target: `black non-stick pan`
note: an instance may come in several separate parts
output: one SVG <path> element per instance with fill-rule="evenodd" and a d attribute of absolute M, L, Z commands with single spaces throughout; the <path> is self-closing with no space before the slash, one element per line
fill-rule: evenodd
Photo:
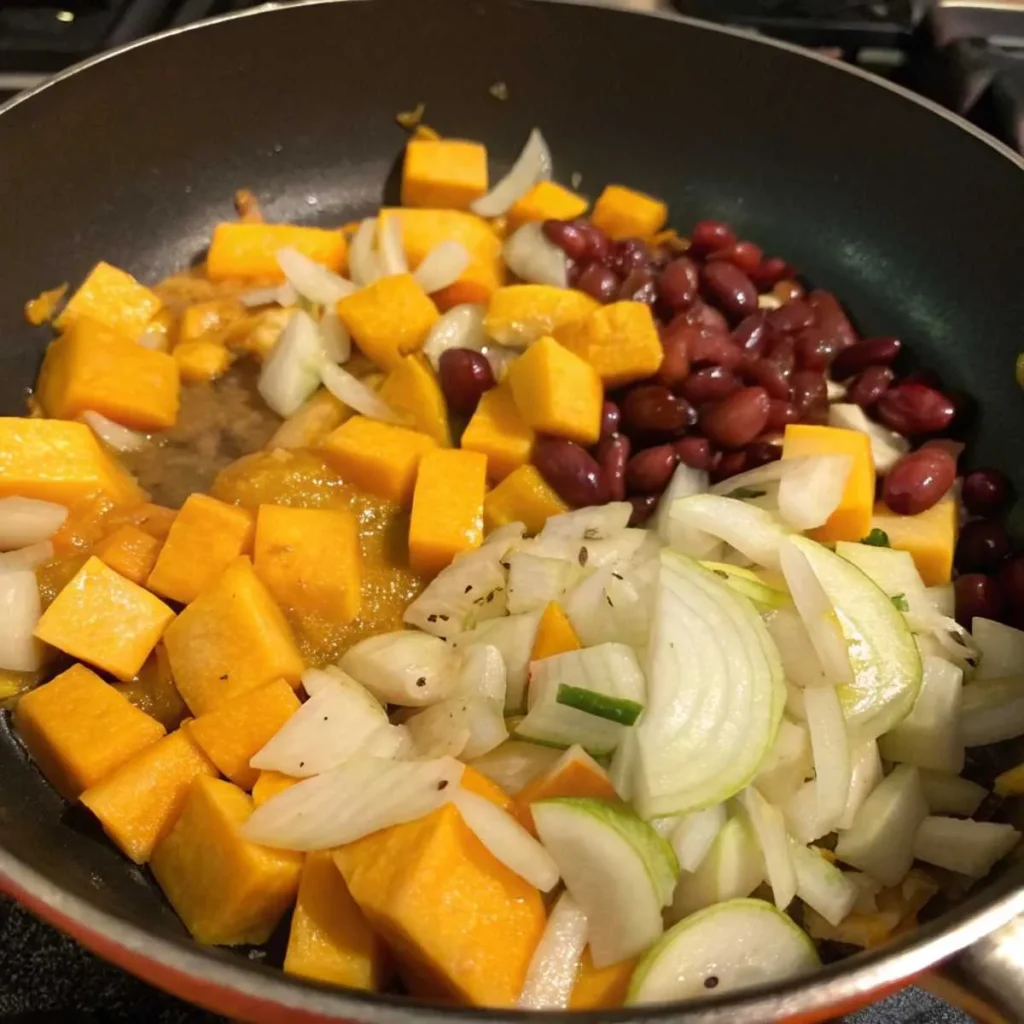
<path fill-rule="evenodd" d="M 792 48 L 697 23 L 580 5 L 504 0 L 316 0 L 252 12 L 136 44 L 72 70 L 0 112 L 0 410 L 20 413 L 47 337 L 21 319 L 24 300 L 59 281 L 79 279 L 98 259 L 107 259 L 150 281 L 199 258 L 214 222 L 232 216 L 232 194 L 242 185 L 256 191 L 269 218 L 333 225 L 373 211 L 392 186 L 405 135 L 394 116 L 425 101 L 428 121 L 443 133 L 484 140 L 497 163 L 508 165 L 532 126 L 539 125 L 552 145 L 560 178 L 582 173 L 582 190 L 594 196 L 607 181 L 623 182 L 668 199 L 675 224 L 684 230 L 701 217 L 721 218 L 798 265 L 809 281 L 838 293 L 864 333 L 897 334 L 954 387 L 976 398 L 973 456 L 1015 471 L 1024 453 L 1024 403 L 1014 377 L 1014 360 L 1024 340 L 1024 163 L 1011 152 L 930 104 L 851 69 Z M 194 946 L 150 882 L 44 784 L 3 725 L 0 741 L 0 886 L 95 950 L 165 988 L 233 1016 L 254 1020 L 396 1022 L 512 1019 L 510 1014 L 418 1007 L 394 997 L 359 995 L 300 982 L 245 956 Z M 1012 870 L 961 905 L 885 949 L 832 965 L 810 979 L 709 1003 L 592 1015 L 589 1020 L 817 1020 L 863 1002 L 956 954 L 946 968 L 1014 1021 L 1024 1013 L 1024 953 L 1013 953 L 1012 922 L 1024 909 L 1024 877 Z M 497 101 L 488 87 L 505 82 L 508 99 Z"/>

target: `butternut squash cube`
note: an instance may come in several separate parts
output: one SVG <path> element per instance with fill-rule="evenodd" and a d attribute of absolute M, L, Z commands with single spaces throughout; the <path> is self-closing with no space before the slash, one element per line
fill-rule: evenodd
<path fill-rule="evenodd" d="M 424 357 L 418 354 L 404 357 L 388 374 L 380 388 L 380 396 L 394 411 L 407 414 L 413 428 L 431 437 L 442 447 L 452 447 L 452 440 L 447 405 L 436 375 Z"/>
<path fill-rule="evenodd" d="M 291 247 L 336 273 L 342 271 L 346 263 L 347 243 L 341 230 L 330 230 L 286 224 L 223 222 L 215 227 L 208 253 L 206 267 L 209 277 L 215 281 L 231 278 L 264 278 L 276 282 L 284 281 L 284 276 L 276 260 L 276 252 L 283 247 Z"/>
<path fill-rule="evenodd" d="M 545 915 L 540 893 L 500 863 L 465 825 L 455 806 L 449 804 L 418 820 L 380 831 L 335 851 L 335 861 L 356 903 L 392 950 L 404 980 L 414 994 L 451 999 L 474 1006 L 514 1007 L 529 963 L 544 927 Z"/>
<path fill-rule="evenodd" d="M 846 454 L 852 457 L 853 463 L 840 504 L 823 526 L 808 532 L 809 536 L 821 542 L 848 541 L 859 541 L 870 532 L 875 495 L 875 470 L 868 436 L 859 431 L 833 427 L 802 424 L 790 424 L 784 429 L 783 458 L 787 459 L 826 454 Z"/>
<path fill-rule="evenodd" d="M 950 582 L 958 529 L 957 503 L 952 494 L 948 494 L 930 509 L 916 515 L 904 516 L 893 512 L 881 502 L 876 505 L 868 528 L 878 528 L 886 533 L 893 548 L 909 552 L 926 586 L 940 585 Z"/>
<path fill-rule="evenodd" d="M 74 665 L 54 679 L 22 696 L 15 708 L 14 724 L 27 749 L 48 780 L 66 797 L 74 800 L 85 790 L 165 734 L 165 729 L 160 723 L 135 707 L 119 692 L 86 667 Z"/>
<path fill-rule="evenodd" d="M 160 541 L 133 524 L 125 524 L 111 533 L 96 546 L 93 553 L 110 568 L 135 584 L 144 586 L 155 564 L 162 545 Z"/>
<path fill-rule="evenodd" d="M 486 530 L 490 532 L 508 523 L 523 522 L 528 533 L 539 533 L 548 518 L 568 511 L 568 507 L 532 465 L 522 465 L 510 474 L 486 495 L 484 506 L 484 518 Z"/>
<path fill-rule="evenodd" d="M 301 705 L 292 687 L 284 680 L 277 680 L 239 695 L 185 724 L 192 738 L 223 775 L 243 789 L 250 790 L 259 778 L 259 770 L 249 767 L 249 761 L 269 741 Z"/>
<path fill-rule="evenodd" d="M 182 380 L 190 382 L 197 382 L 215 379 L 225 373 L 232 363 L 232 354 L 226 347 L 213 341 L 198 340 L 179 343 L 173 351 L 172 355 Z"/>
<path fill-rule="evenodd" d="M 362 559 L 358 525 L 355 515 L 348 510 L 296 508 L 262 504 L 258 512 L 253 561 L 256 572 L 279 605 L 303 612 L 316 613 L 328 621 L 346 623 L 356 618 L 361 610 Z"/>
<path fill-rule="evenodd" d="M 404 206 L 445 208 L 465 210 L 471 202 L 485 194 L 488 189 L 487 150 L 481 143 L 455 139 L 421 140 L 412 139 L 407 143 L 403 169 L 401 200 Z"/>
<path fill-rule="evenodd" d="M 576 745 L 569 748 L 549 770 L 528 782 L 514 798 L 514 813 L 522 825 L 532 833 L 536 834 L 531 808 L 533 802 L 556 797 L 584 797 L 615 801 L 619 798 L 607 774 L 601 767 L 582 747 Z"/>
<path fill-rule="evenodd" d="M 39 620 L 34 635 L 39 639 L 78 659 L 99 667 L 123 681 L 128 681 L 136 675 L 174 617 L 174 612 L 165 604 L 140 586 L 123 577 L 93 555 L 58 594 Z"/>
<path fill-rule="evenodd" d="M 247 557 L 238 558 L 180 614 L 165 634 L 164 643 L 178 690 L 193 714 L 202 715 L 215 709 L 234 697 L 279 678 L 296 687 L 305 666 L 285 617 L 257 576 Z"/>
<path fill-rule="evenodd" d="M 199 777 L 192 783 L 178 819 L 152 852 L 150 864 L 153 875 L 187 929 L 199 943 L 211 945 L 261 944 L 266 942 L 296 896 L 304 856 L 300 853 L 259 846 L 243 839 L 240 829 L 252 812 L 252 798 L 232 784 L 220 779 Z"/>
<path fill-rule="evenodd" d="M 130 512 L 129 518 L 131 522 L 156 539 L 162 541 L 166 540 L 172 525 L 177 515 L 177 510 L 147 502 L 143 502 Z"/>
<path fill-rule="evenodd" d="M 658 370 L 664 354 L 657 328 L 648 305 L 640 302 L 622 301 L 601 307 L 584 320 L 561 328 L 556 336 L 560 344 L 586 361 L 597 371 L 605 387 L 611 389 L 651 376 Z"/>
<path fill-rule="evenodd" d="M 510 811 L 513 806 L 513 798 L 507 793 L 495 782 L 476 769 L 471 766 L 467 765 L 464 770 L 460 783 L 462 788 L 483 797 L 495 805 L 504 810 Z"/>
<path fill-rule="evenodd" d="M 517 201 L 507 213 L 509 231 L 515 231 L 525 223 L 548 220 L 571 220 L 583 215 L 589 204 L 585 198 L 568 189 L 552 181 L 543 181 L 538 183 Z"/>
<path fill-rule="evenodd" d="M 161 595 L 184 604 L 191 602 L 234 560 L 251 549 L 255 520 L 248 510 L 221 502 L 205 494 L 193 493 L 187 499 L 175 518 L 163 547 L 148 580 L 148 587 Z"/>
<path fill-rule="evenodd" d="M 179 407 L 179 377 L 177 364 L 171 356 L 142 346 L 91 320 L 82 319 L 71 324 L 66 333 L 48 347 L 37 383 L 37 398 L 48 416 L 60 419 L 73 419 L 86 411 L 95 411 L 127 427 L 145 431 L 166 429 L 174 425 Z"/>
<path fill-rule="evenodd" d="M 377 991 L 387 979 L 387 956 L 385 945 L 369 925 L 348 890 L 330 851 L 315 851 L 307 854 L 302 871 L 283 969 L 286 973 L 348 988 Z"/>
<path fill-rule="evenodd" d="M 158 842 L 169 832 L 180 812 L 193 781 L 198 776 L 216 777 L 217 771 L 184 730 L 178 729 L 140 752 L 84 792 L 80 800 L 100 821 L 106 833 L 125 855 L 138 864 L 147 863 Z"/>
<path fill-rule="evenodd" d="M 423 456 L 437 447 L 433 438 L 413 430 L 355 415 L 330 434 L 323 444 L 324 455 L 345 480 L 367 492 L 404 505 L 411 502 L 418 467 Z"/>
<path fill-rule="evenodd" d="M 479 546 L 483 536 L 483 510 L 486 485 L 487 458 L 483 454 L 463 449 L 440 449 L 427 453 L 421 460 L 415 486 L 409 532 L 409 554 L 411 567 L 422 576 L 434 576 L 449 564 L 456 555 Z"/>
<path fill-rule="evenodd" d="M 491 297 L 485 319 L 485 332 L 498 343 L 518 348 L 525 348 L 544 336 L 550 335 L 569 325 L 581 322 L 601 307 L 598 302 L 583 292 L 548 285 L 520 284 L 499 288 Z"/>
<path fill-rule="evenodd" d="M 640 957 L 634 957 L 600 968 L 594 967 L 589 946 L 585 950 L 579 969 L 575 985 L 571 994 L 569 1006 L 570 1010 L 604 1010 L 617 1009 L 623 1006 L 630 981 Z"/>
<path fill-rule="evenodd" d="M 161 309 L 162 303 L 155 293 L 138 282 L 128 273 L 105 262 L 98 262 L 69 301 L 55 323 L 58 330 L 65 330 L 80 319 L 90 319 L 124 336 L 126 340 L 135 341 L 143 332 L 149 322 Z"/>
<path fill-rule="evenodd" d="M 510 388 L 507 382 L 484 393 L 461 438 L 461 448 L 486 454 L 488 477 L 492 480 L 501 481 L 515 470 L 529 462 L 535 441 L 535 432 L 525 421 L 517 407 Z"/>
<path fill-rule="evenodd" d="M 575 630 L 561 606 L 555 602 L 549 602 L 541 616 L 530 659 L 534 661 L 564 653 L 581 649 L 582 645 Z"/>
<path fill-rule="evenodd" d="M 290 788 L 301 780 L 291 777 L 279 772 L 268 770 L 262 770 L 252 788 L 252 795 L 254 807 L 258 807 L 273 797 Z"/>
<path fill-rule="evenodd" d="M 249 313 L 238 299 L 213 299 L 189 305 L 182 311 L 178 327 L 176 348 L 190 342 L 202 341 L 223 344 L 231 328 L 248 320 Z"/>
<path fill-rule="evenodd" d="M 591 214 L 591 222 L 615 240 L 633 236 L 647 238 L 661 230 L 667 219 L 667 207 L 664 202 L 637 191 L 618 185 L 607 185 L 599 197 Z"/>
<path fill-rule="evenodd" d="M 602 381 L 591 365 L 559 344 L 551 337 L 545 337 L 534 343 L 508 367 L 508 379 L 517 407 L 526 423 L 536 431 L 563 437 L 587 445 L 595 443 L 599 438 L 603 395 Z"/>

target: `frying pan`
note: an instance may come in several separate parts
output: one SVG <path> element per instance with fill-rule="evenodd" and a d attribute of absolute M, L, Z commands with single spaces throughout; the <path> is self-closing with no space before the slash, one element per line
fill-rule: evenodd
<path fill-rule="evenodd" d="M 543 127 L 563 180 L 578 171 L 592 196 L 608 181 L 624 182 L 665 198 L 682 230 L 701 217 L 719 217 L 799 266 L 815 284 L 837 292 L 864 333 L 896 333 L 952 385 L 980 399 L 971 430 L 974 458 L 1013 469 L 1024 455 L 1024 419 L 1013 369 L 1024 322 L 1024 161 L 934 105 L 870 77 L 788 46 L 684 19 L 533 0 L 315 0 L 231 17 L 135 44 L 82 65 L 6 107 L 0 117 L 0 410 L 20 413 L 47 338 L 20 318 L 24 299 L 59 281 L 79 279 L 101 257 L 152 281 L 200 256 L 214 222 L 232 216 L 231 196 L 242 185 L 256 190 L 270 219 L 336 224 L 368 213 L 393 194 L 403 135 L 394 114 L 426 101 L 428 121 L 442 132 L 485 140 L 496 163 L 508 166 L 533 124 Z M 396 997 L 357 994 L 294 980 L 250 957 L 194 945 L 144 873 L 127 863 L 80 812 L 63 804 L 26 760 L 4 721 L 0 726 L 0 885 L 42 917 L 146 980 L 220 1012 L 251 1021 L 456 1022 L 522 1020 L 524 1015 L 420 1006 Z M 1011 867 L 964 902 L 883 949 L 833 964 L 811 978 L 703 1002 L 577 1016 L 588 1022 L 821 1020 L 869 1001 L 941 963 L 937 978 L 988 1019 L 1024 1020 L 1024 873 Z M 499 103 L 488 90 L 497 80 L 507 83 L 508 99 Z"/>

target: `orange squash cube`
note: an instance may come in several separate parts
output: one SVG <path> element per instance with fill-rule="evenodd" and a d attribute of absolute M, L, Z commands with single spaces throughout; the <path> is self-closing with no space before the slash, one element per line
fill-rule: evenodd
<path fill-rule="evenodd" d="M 165 543 L 148 580 L 148 587 L 161 595 L 184 604 L 191 602 L 238 557 L 251 549 L 255 521 L 248 510 L 224 503 L 204 494 L 194 493 L 188 497 L 174 520 Z"/>
<path fill-rule="evenodd" d="M 585 950 L 579 969 L 575 985 L 571 994 L 569 1006 L 570 1010 L 608 1010 L 621 1008 L 624 1004 L 628 986 L 640 957 L 634 957 L 600 968 L 594 967 L 589 946 Z"/>
<path fill-rule="evenodd" d="M 255 572 L 247 557 L 237 559 L 181 613 L 166 632 L 164 642 L 178 690 L 193 714 L 202 715 L 217 708 L 233 697 L 280 678 L 295 686 L 305 666 L 286 619 Z"/>
<path fill-rule="evenodd" d="M 550 769 L 528 782 L 514 798 L 514 813 L 524 827 L 536 836 L 531 807 L 532 803 L 546 799 L 560 797 L 586 797 L 614 801 L 618 800 L 617 794 L 607 774 L 601 767 L 582 747 L 576 745 L 569 748 Z"/>
<path fill-rule="evenodd" d="M 452 447 L 452 439 L 447 404 L 436 375 L 424 357 L 420 353 L 404 357 L 388 374 L 379 391 L 381 397 L 394 411 L 406 414 L 413 428 L 431 437 L 442 447 Z"/>
<path fill-rule="evenodd" d="M 249 313 L 238 299 L 214 299 L 189 305 L 182 311 L 178 327 L 176 348 L 188 343 L 202 341 L 222 345 L 230 333 L 231 328 L 248 321 Z"/>
<path fill-rule="evenodd" d="M 633 236 L 644 238 L 652 236 L 662 229 L 667 219 L 667 207 L 664 202 L 637 191 L 618 185 L 607 185 L 599 197 L 591 214 L 591 222 L 615 240 Z"/>
<path fill-rule="evenodd" d="M 123 577 L 93 555 L 58 594 L 39 620 L 34 635 L 39 639 L 78 659 L 98 667 L 127 682 L 136 675 L 174 617 L 174 612 L 165 604 L 140 586 Z"/>
<path fill-rule="evenodd" d="M 161 541 L 165 541 L 177 515 L 177 510 L 145 502 L 132 510 L 128 517 L 129 521 L 154 538 Z"/>
<path fill-rule="evenodd" d="M 535 432 L 525 421 L 518 409 L 510 387 L 507 382 L 484 393 L 462 436 L 460 444 L 463 449 L 480 452 L 486 456 L 488 477 L 495 481 L 501 481 L 515 470 L 529 462 L 535 441 Z"/>
<path fill-rule="evenodd" d="M 222 222 L 215 227 L 208 253 L 206 267 L 209 277 L 215 281 L 233 278 L 265 278 L 274 282 L 284 281 L 284 276 L 276 260 L 277 250 L 286 247 L 294 248 L 311 259 L 335 272 L 341 272 L 346 264 L 347 254 L 347 243 L 341 230 L 331 230 L 285 224 Z"/>
<path fill-rule="evenodd" d="M 581 649 L 582 645 L 564 610 L 555 602 L 549 602 L 541 616 L 530 659 L 534 661 L 564 653 Z"/>
<path fill-rule="evenodd" d="M 568 189 L 552 181 L 541 181 L 534 186 L 514 204 L 507 214 L 509 230 L 514 231 L 526 223 L 548 220 L 571 220 L 583 215 L 589 204 L 585 198 Z"/>
<path fill-rule="evenodd" d="M 117 332 L 130 341 L 135 341 L 143 332 L 149 322 L 160 311 L 162 303 L 155 293 L 138 282 L 128 273 L 104 262 L 98 262 L 77 291 L 72 295 L 55 324 L 58 330 L 66 330 L 79 320 L 89 319 Z"/>
<path fill-rule="evenodd" d="M 197 382 L 215 379 L 225 373 L 233 361 L 231 352 L 224 346 L 215 342 L 199 340 L 179 343 L 173 351 L 172 356 L 178 368 L 180 379 L 189 382 Z"/>
<path fill-rule="evenodd" d="M 568 507 L 532 465 L 522 465 L 511 473 L 486 495 L 484 505 L 484 518 L 487 533 L 511 522 L 523 522 L 528 533 L 539 533 L 548 518 L 568 511 Z"/>
<path fill-rule="evenodd" d="M 661 365 L 664 353 L 656 325 L 648 305 L 640 302 L 622 301 L 601 307 L 584 320 L 563 327 L 555 334 L 558 342 L 587 362 L 596 370 L 606 388 L 613 389 L 653 375 Z"/>
<path fill-rule="evenodd" d="M 403 206 L 467 209 L 470 203 L 488 191 L 487 151 L 484 145 L 474 142 L 446 138 L 437 140 L 410 140 L 406 147 L 403 169 L 401 199 Z"/>
<path fill-rule="evenodd" d="M 150 864 L 153 875 L 187 929 L 199 943 L 213 945 L 261 944 L 265 943 L 296 896 L 303 859 L 302 853 L 262 847 L 244 840 L 240 829 L 253 811 L 251 798 L 231 783 L 219 779 L 200 777 L 193 781 L 177 821 L 152 852 Z"/>
<path fill-rule="evenodd" d="M 15 707 L 14 724 L 27 749 L 48 780 L 67 798 L 76 799 L 83 790 L 98 782 L 138 752 L 158 741 L 166 732 L 160 723 L 135 707 L 112 686 L 82 665 L 74 665 L 51 681 L 23 695 Z"/>
<path fill-rule="evenodd" d="M 601 307 L 598 302 L 583 292 L 549 285 L 519 284 L 504 287 L 494 292 L 491 297 L 485 319 L 485 333 L 499 343 L 517 348 L 526 348 L 539 339 L 584 320 Z"/>
<path fill-rule="evenodd" d="M 162 545 L 160 541 L 133 524 L 125 524 L 115 530 L 105 538 L 94 548 L 93 553 L 110 568 L 135 584 L 144 586 L 155 564 Z"/>
<path fill-rule="evenodd" d="M 157 843 L 168 833 L 178 816 L 194 779 L 199 776 L 217 777 L 216 769 L 183 729 L 178 729 L 140 752 L 83 793 L 80 800 L 100 821 L 106 833 L 125 855 L 138 864 L 147 863 Z"/>
<path fill-rule="evenodd" d="M 467 765 L 464 770 L 460 783 L 461 788 L 483 797 L 501 809 L 511 811 L 513 804 L 513 799 L 502 787 L 479 771 L 471 766 Z"/>
<path fill-rule="evenodd" d="M 279 772 L 268 770 L 262 770 L 252 788 L 251 794 L 253 799 L 254 807 L 258 807 L 273 797 L 286 790 L 302 780 L 288 776 Z"/>
<path fill-rule="evenodd" d="M 951 577 L 958 527 L 958 504 L 953 494 L 947 494 L 930 509 L 916 515 L 904 516 L 893 512 L 881 502 L 875 506 L 870 525 L 885 532 L 893 548 L 909 552 L 925 584 L 929 587 L 948 583 Z"/>

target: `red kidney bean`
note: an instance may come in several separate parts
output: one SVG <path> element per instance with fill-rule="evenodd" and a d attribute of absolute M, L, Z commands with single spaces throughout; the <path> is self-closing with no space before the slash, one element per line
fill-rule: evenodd
<path fill-rule="evenodd" d="M 700 422 L 702 431 L 714 442 L 729 449 L 742 447 L 754 440 L 766 427 L 770 401 L 768 394 L 763 387 L 746 387 L 734 393 L 720 402 L 701 411 Z"/>
<path fill-rule="evenodd" d="M 601 230 L 586 220 L 578 220 L 573 222 L 583 234 L 586 239 L 587 245 L 585 254 L 582 258 L 591 261 L 601 261 L 611 256 L 613 245 L 611 239 Z"/>
<path fill-rule="evenodd" d="M 655 375 L 655 381 L 671 389 L 678 389 L 688 377 L 690 370 L 690 363 L 688 345 L 685 335 L 678 333 L 672 334 L 666 334 L 662 341 L 663 354 L 662 361 Z"/>
<path fill-rule="evenodd" d="M 681 384 L 680 391 L 683 396 L 694 405 L 701 405 L 708 402 L 720 401 L 736 391 L 742 386 L 740 381 L 735 374 L 721 366 L 714 366 L 704 368 L 693 373 Z"/>
<path fill-rule="evenodd" d="M 858 338 L 850 322 L 838 301 L 831 293 L 820 290 L 813 290 L 808 295 L 806 300 L 814 311 L 817 324 L 834 344 L 836 353 L 856 343 Z"/>
<path fill-rule="evenodd" d="M 746 446 L 745 451 L 747 468 L 752 469 L 781 459 L 782 453 L 781 445 L 766 441 L 756 441 Z"/>
<path fill-rule="evenodd" d="M 609 501 L 623 501 L 626 493 L 626 467 L 630 456 L 631 446 L 629 438 L 619 433 L 600 441 L 595 452 L 595 457 L 601 469 L 605 499 Z"/>
<path fill-rule="evenodd" d="M 723 261 L 704 264 L 701 273 L 701 283 L 707 298 L 716 303 L 724 313 L 738 320 L 758 309 L 758 293 L 750 277 L 732 263 Z"/>
<path fill-rule="evenodd" d="M 964 451 L 966 446 L 963 442 L 957 441 L 950 438 L 934 438 L 925 442 L 921 447 L 924 448 L 938 448 L 943 450 L 949 454 L 956 462 Z"/>
<path fill-rule="evenodd" d="M 729 323 L 719 310 L 698 299 L 690 308 L 676 318 L 685 320 L 685 322 L 701 329 L 704 333 L 725 334 L 729 333 Z"/>
<path fill-rule="evenodd" d="M 991 515 L 1001 510 L 1008 503 L 1012 493 L 1012 487 L 1008 478 L 999 469 L 989 468 L 981 468 L 968 473 L 963 479 L 961 497 L 968 512 L 977 515 Z"/>
<path fill-rule="evenodd" d="M 583 269 L 579 263 L 570 259 L 566 259 L 567 283 L 570 288 L 576 288 Z"/>
<path fill-rule="evenodd" d="M 713 458 L 713 454 L 710 442 L 707 438 L 691 435 L 673 442 L 679 461 L 692 468 L 700 470 L 707 470 L 711 465 Z"/>
<path fill-rule="evenodd" d="M 618 294 L 621 282 L 619 278 L 613 270 L 597 262 L 588 264 L 579 274 L 575 286 L 602 304 L 614 301 Z"/>
<path fill-rule="evenodd" d="M 965 524 L 962 528 L 957 542 L 954 565 L 960 573 L 989 572 L 995 570 L 1010 553 L 1010 541 L 1004 526 L 993 520 L 975 520 Z"/>
<path fill-rule="evenodd" d="M 641 496 L 633 496 L 628 499 L 632 506 L 632 511 L 628 523 L 629 527 L 643 527 L 657 507 L 658 495 L 643 495 Z"/>
<path fill-rule="evenodd" d="M 734 232 L 730 226 L 724 222 L 712 220 L 705 220 L 697 223 L 690 234 L 691 250 L 698 255 L 704 255 L 734 244 L 737 240 Z"/>
<path fill-rule="evenodd" d="M 765 388 L 771 398 L 775 400 L 790 400 L 791 394 L 790 375 L 782 365 L 769 359 L 760 359 L 754 361 L 744 369 L 744 378 L 750 383 L 758 384 Z"/>
<path fill-rule="evenodd" d="M 805 294 L 805 290 L 798 282 L 791 280 L 780 280 L 771 287 L 771 294 L 784 303 L 803 298 Z"/>
<path fill-rule="evenodd" d="M 574 442 L 558 438 L 542 437 L 536 440 L 533 456 L 533 463 L 547 482 L 566 503 L 575 508 L 604 503 L 605 497 L 601 468 L 595 459 L 583 448 Z"/>
<path fill-rule="evenodd" d="M 808 304 L 800 299 L 795 299 L 768 313 L 767 322 L 770 330 L 777 334 L 791 334 L 811 326 L 815 320 L 814 312 Z"/>
<path fill-rule="evenodd" d="M 774 399 L 769 402 L 769 412 L 767 422 L 767 429 L 778 431 L 784 430 L 785 426 L 798 421 L 799 413 L 793 404 L 788 401 Z"/>
<path fill-rule="evenodd" d="M 824 375 L 814 370 L 799 370 L 792 375 L 790 382 L 792 404 L 800 414 L 806 413 L 813 407 L 822 403 L 827 404 L 827 384 Z"/>
<path fill-rule="evenodd" d="M 733 341 L 744 351 L 757 355 L 762 355 L 768 343 L 767 316 L 764 311 L 759 310 L 743 319 L 732 332 L 731 336 Z"/>
<path fill-rule="evenodd" d="M 648 305 L 653 305 L 657 299 L 657 287 L 655 275 L 645 267 L 631 270 L 619 288 L 618 297 L 620 301 L 633 301 L 642 302 Z"/>
<path fill-rule="evenodd" d="M 1024 611 L 1024 556 L 1017 556 L 1009 559 L 1003 564 L 998 573 L 998 580 L 1003 595 L 1009 606 L 1017 613 Z"/>
<path fill-rule="evenodd" d="M 954 403 L 944 394 L 923 384 L 915 383 L 902 383 L 889 389 L 879 400 L 877 406 L 878 415 L 885 425 L 906 436 L 937 433 L 949 427 L 955 416 L 956 411 Z"/>
<path fill-rule="evenodd" d="M 921 449 L 903 457 L 891 468 L 884 481 L 882 495 L 885 504 L 894 512 L 901 515 L 914 515 L 933 507 L 952 487 L 956 474 L 956 461 L 947 453 L 939 449 Z"/>
<path fill-rule="evenodd" d="M 586 232 L 577 224 L 570 221 L 552 220 L 545 220 L 542 225 L 542 231 L 548 239 L 563 250 L 568 258 L 578 261 L 584 259 L 588 254 L 588 238 Z"/>
<path fill-rule="evenodd" d="M 874 365 L 866 368 L 848 384 L 845 401 L 867 408 L 874 406 L 890 387 L 894 379 L 894 372 L 888 366 Z"/>
<path fill-rule="evenodd" d="M 672 444 L 664 444 L 640 451 L 631 457 L 625 467 L 625 479 L 626 487 L 631 494 L 659 494 L 667 485 L 677 462 L 678 456 Z"/>
<path fill-rule="evenodd" d="M 708 261 L 717 261 L 724 260 L 733 264 L 746 273 L 750 274 L 758 269 L 763 257 L 763 251 L 755 243 L 748 241 L 739 241 L 731 245 L 717 250 L 708 257 Z"/>
<path fill-rule="evenodd" d="M 778 257 L 768 257 L 763 259 L 760 265 L 750 272 L 752 279 L 757 287 L 762 290 L 772 289 L 782 280 L 793 276 L 794 271 L 786 261 Z"/>
<path fill-rule="evenodd" d="M 613 268 L 624 278 L 633 270 L 647 267 L 650 256 L 648 248 L 641 238 L 630 237 L 615 242 L 612 251 Z"/>
<path fill-rule="evenodd" d="M 665 267 L 657 281 L 659 297 L 664 304 L 674 311 L 684 310 L 692 305 L 697 298 L 699 282 L 699 272 L 696 264 L 686 256 L 680 256 L 668 263 Z"/>
<path fill-rule="evenodd" d="M 737 451 L 721 452 L 711 467 L 710 474 L 711 481 L 716 483 L 742 472 L 747 468 L 747 455 L 745 450 Z"/>
<path fill-rule="evenodd" d="M 837 380 L 844 380 L 862 371 L 870 366 L 891 364 L 899 355 L 902 345 L 898 338 L 888 336 L 865 339 L 839 352 L 832 365 L 832 377 Z"/>
<path fill-rule="evenodd" d="M 622 400 L 621 407 L 623 426 L 627 432 L 645 435 L 655 434 L 672 435 L 681 433 L 693 424 L 694 413 L 689 404 L 682 398 L 675 395 L 662 384 L 642 384 L 631 389 Z"/>
<path fill-rule="evenodd" d="M 782 367 L 787 376 L 796 366 L 795 342 L 793 338 L 788 336 L 783 336 L 772 340 L 769 345 L 766 358 Z"/>
<path fill-rule="evenodd" d="M 439 382 L 449 407 L 464 416 L 472 415 L 483 393 L 496 385 L 490 363 L 482 353 L 467 348 L 452 348 L 442 353 L 438 365 Z"/>
<path fill-rule="evenodd" d="M 963 574 L 954 581 L 955 599 L 955 612 L 957 620 L 965 628 L 970 629 L 974 618 L 979 617 L 999 620 L 1003 616 L 1004 598 L 998 580 L 982 574 Z"/>
<path fill-rule="evenodd" d="M 818 326 L 811 326 L 801 330 L 795 336 L 795 353 L 797 364 L 805 369 L 822 372 L 827 369 L 835 354 L 835 346 L 833 342 L 825 337 L 824 333 Z"/>
<path fill-rule="evenodd" d="M 617 404 L 609 400 L 604 400 L 602 407 L 600 434 L 600 440 L 610 437 L 618 432 L 621 419 L 621 413 Z"/>
<path fill-rule="evenodd" d="M 687 338 L 691 367 L 720 366 L 730 369 L 735 368 L 740 360 L 742 353 L 726 334 L 709 334 L 698 329 L 691 331 Z"/>

